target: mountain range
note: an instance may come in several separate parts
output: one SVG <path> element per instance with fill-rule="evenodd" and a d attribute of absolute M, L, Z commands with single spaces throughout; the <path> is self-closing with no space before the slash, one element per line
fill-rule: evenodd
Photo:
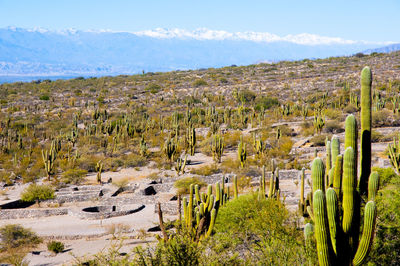
<path fill-rule="evenodd" d="M 234 33 L 204 29 L 190 31 L 179 29 L 159 29 L 136 32 L 119 32 L 103 30 L 97 31 L 90 31 L 70 30 L 56 31 L 41 29 L 28 29 L 10 27 L 0 29 L 0 83 L 2 77 L 9 81 L 45 76 L 55 76 L 60 77 L 114 75 L 139 73 L 143 71 L 148 72 L 192 69 L 227 66 L 232 65 L 245 65 L 263 62 L 320 58 L 334 56 L 351 55 L 361 51 L 371 51 L 386 44 L 351 40 L 307 34 L 280 36 L 269 33 L 251 32 L 238 32 Z"/>

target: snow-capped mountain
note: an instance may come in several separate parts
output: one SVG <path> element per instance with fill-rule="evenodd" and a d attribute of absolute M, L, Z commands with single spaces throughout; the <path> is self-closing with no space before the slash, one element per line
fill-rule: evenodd
<path fill-rule="evenodd" d="M 307 34 L 280 36 L 271 33 L 255 32 L 238 32 L 234 33 L 205 29 L 190 31 L 179 29 L 160 29 L 136 32 L 118 32 L 106 30 L 87 31 L 73 30 L 53 31 L 40 28 L 26 29 L 9 27 L 0 29 L 0 76 L 23 75 L 69 75 L 105 75 L 138 73 L 142 71 L 163 71 L 227 66 L 235 64 L 242 65 L 283 60 L 294 60 L 308 58 L 320 58 L 332 56 L 348 55 L 385 45 L 384 43 L 373 43 Z"/>

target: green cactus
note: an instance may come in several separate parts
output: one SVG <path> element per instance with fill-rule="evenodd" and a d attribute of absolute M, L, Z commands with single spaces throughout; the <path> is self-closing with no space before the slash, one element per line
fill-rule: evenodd
<path fill-rule="evenodd" d="M 328 188 L 325 196 L 324 189 L 324 176 L 325 174 L 322 160 L 318 158 L 314 159 L 312 166 L 313 196 L 313 211 L 309 213 L 315 223 L 315 235 L 317 242 L 317 247 L 319 262 L 320 265 L 360 265 L 365 259 L 372 242 L 373 231 L 375 227 L 376 209 L 374 201 L 378 189 L 379 179 L 377 172 L 371 173 L 369 177 L 368 197 L 369 201 L 365 208 L 363 231 L 360 238 L 359 230 L 360 228 L 360 214 L 361 200 L 357 188 L 357 157 L 353 147 L 357 143 L 355 138 L 356 134 L 356 122 L 354 116 L 350 115 L 346 120 L 345 144 L 346 148 L 344 155 L 337 155 L 333 173 L 333 188 Z"/>
<path fill-rule="evenodd" d="M 171 135 L 170 134 L 164 145 L 164 153 L 167 157 L 170 162 L 172 162 L 175 154 L 177 151 L 177 146 L 175 142 L 171 137 Z"/>
<path fill-rule="evenodd" d="M 51 176 L 55 174 L 54 169 L 55 171 L 55 161 L 57 157 L 57 153 L 56 150 L 55 145 L 51 145 L 51 146 L 50 150 L 45 150 L 47 151 L 42 150 L 42 159 L 44 164 L 45 172 L 46 170 L 48 180 L 50 180 Z"/>
<path fill-rule="evenodd" d="M 360 113 L 361 120 L 361 155 L 360 159 L 361 173 L 358 186 L 361 195 L 367 194 L 368 180 L 370 174 L 371 164 L 371 126 L 372 122 L 371 115 L 371 93 L 372 75 L 371 71 L 369 67 L 364 67 L 361 73 L 361 115 Z"/>
<path fill-rule="evenodd" d="M 176 162 L 175 169 L 177 173 L 178 177 L 181 173 L 183 174 L 186 172 L 184 171 L 187 161 L 187 156 L 188 156 L 186 153 L 184 161 L 181 157 L 178 158 Z"/>
<path fill-rule="evenodd" d="M 100 185 L 102 183 L 101 176 L 101 175 L 103 168 L 103 164 L 101 160 L 99 161 L 98 161 L 95 167 L 95 171 L 97 172 L 97 181 Z"/>
<path fill-rule="evenodd" d="M 246 162 L 247 154 L 246 147 L 246 143 L 243 143 L 243 136 L 241 136 L 240 139 L 240 141 L 238 145 L 238 159 L 240 162 L 241 167 L 244 168 L 245 162 Z"/>
<path fill-rule="evenodd" d="M 314 116 L 314 123 L 313 121 L 314 128 L 318 135 L 319 134 L 320 134 L 325 125 L 325 117 L 322 117 L 322 114 L 320 112 L 316 113 L 315 111 Z"/>
<path fill-rule="evenodd" d="M 224 141 L 223 136 L 222 138 L 220 134 L 215 134 L 213 137 L 211 144 L 211 149 L 213 156 L 214 161 L 220 163 L 221 163 L 221 161 L 224 149 Z"/>
<path fill-rule="evenodd" d="M 234 199 L 237 199 L 238 197 L 238 187 L 237 180 L 237 176 L 235 175 L 233 180 L 234 192 Z"/>
<path fill-rule="evenodd" d="M 189 148 L 189 152 L 191 156 L 194 156 L 195 152 L 196 140 L 196 132 L 194 127 L 192 126 L 190 126 L 187 130 L 187 141 Z"/>
<path fill-rule="evenodd" d="M 300 187 L 301 189 L 300 194 L 299 209 L 298 207 L 300 215 L 304 216 L 302 217 L 306 217 L 308 216 L 307 209 L 306 201 L 304 195 L 305 177 L 305 168 L 303 167 L 301 171 L 300 178 Z"/>

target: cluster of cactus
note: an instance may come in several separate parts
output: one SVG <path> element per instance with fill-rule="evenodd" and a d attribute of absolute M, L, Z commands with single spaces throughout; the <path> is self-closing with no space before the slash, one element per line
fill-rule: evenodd
<path fill-rule="evenodd" d="M 174 159 L 174 155 L 176 154 L 177 150 L 177 145 L 174 140 L 173 137 L 172 139 L 170 134 L 168 138 L 166 141 L 165 141 L 163 149 L 164 153 L 169 161 L 172 162 Z"/>
<path fill-rule="evenodd" d="M 177 173 L 178 177 L 181 173 L 184 174 L 184 170 L 187 162 L 187 154 L 186 154 L 184 159 L 183 160 L 180 156 L 177 160 L 175 165 L 175 169 Z"/>
<path fill-rule="evenodd" d="M 193 241 L 197 242 L 208 237 L 212 234 L 219 208 L 225 204 L 229 199 L 229 187 L 225 190 L 225 181 L 223 177 L 222 185 L 218 182 L 215 186 L 215 196 L 213 193 L 212 185 L 208 185 L 207 189 L 207 193 L 199 192 L 199 185 L 195 185 L 191 184 L 190 187 L 189 200 L 185 196 L 183 199 L 183 213 L 184 211 L 183 223 L 188 229 L 192 236 Z"/>
<path fill-rule="evenodd" d="M 292 106 L 289 104 L 283 104 L 282 106 L 281 104 L 280 111 L 283 117 L 288 116 L 291 114 L 292 114 L 293 110 Z"/>
<path fill-rule="evenodd" d="M 61 144 L 57 140 L 53 140 L 51 144 L 50 150 L 45 150 L 47 151 L 42 150 L 42 158 L 44 165 L 45 170 L 47 175 L 48 180 L 50 180 L 51 176 L 55 174 L 54 169 L 55 171 L 55 163 L 57 156 L 58 151 L 61 149 Z"/>
<path fill-rule="evenodd" d="M 385 106 L 386 102 L 386 99 L 383 98 L 380 92 L 376 92 L 376 90 L 373 95 L 374 108 L 374 111 L 378 111 L 382 110 Z"/>
<path fill-rule="evenodd" d="M 190 155 L 193 156 L 195 154 L 196 140 L 196 133 L 195 129 L 191 124 L 188 129 L 187 127 L 186 141 Z"/>
<path fill-rule="evenodd" d="M 240 136 L 240 140 L 238 146 L 238 159 L 242 168 L 244 168 L 246 162 L 247 156 L 246 143 L 243 142 L 243 136 Z"/>
<path fill-rule="evenodd" d="M 215 134 L 212 139 L 211 144 L 211 149 L 213 156 L 214 161 L 220 163 L 221 163 L 221 161 L 224 149 L 224 141 L 223 137 L 219 134 Z"/>
<path fill-rule="evenodd" d="M 255 133 L 253 136 L 253 147 L 258 157 L 263 157 L 264 154 L 266 150 L 266 148 L 263 141 L 262 140 L 260 136 L 258 139 Z"/>
<path fill-rule="evenodd" d="M 360 104 L 358 95 L 352 92 L 350 92 L 349 96 L 349 100 L 350 104 L 357 108 L 359 108 Z"/>
<path fill-rule="evenodd" d="M 318 260 L 320 265 L 359 265 L 363 263 L 371 246 L 375 227 L 376 213 L 375 197 L 378 189 L 379 177 L 376 172 L 371 173 L 371 143 L 370 139 L 371 113 L 371 92 L 370 88 L 372 79 L 370 70 L 367 66 L 361 73 L 361 174 L 357 185 L 357 163 L 358 159 L 357 152 L 358 147 L 357 122 L 353 115 L 347 116 L 345 124 L 345 151 L 343 156 L 338 154 L 338 141 L 331 139 L 331 167 L 335 163 L 328 176 L 333 178 L 327 182 L 323 161 L 319 158 L 314 159 L 311 169 L 312 187 L 312 194 L 311 205 L 306 207 L 310 216 L 313 220 L 315 225 L 315 237 L 317 245 Z M 360 238 L 361 211 L 363 196 L 368 200 L 364 209 L 364 222 L 363 231 Z M 307 224 L 307 237 L 311 236 L 311 224 Z M 367 175 L 368 180 L 364 180 Z"/>
<path fill-rule="evenodd" d="M 314 118 L 313 125 L 315 130 L 317 134 L 320 134 L 325 125 L 325 117 L 322 116 L 321 112 L 315 112 L 314 114 Z"/>
<path fill-rule="evenodd" d="M 279 169 L 275 167 L 275 162 L 273 159 L 271 162 L 271 174 L 269 186 L 269 192 L 267 196 L 266 191 L 266 180 L 265 171 L 265 167 L 264 165 L 262 171 L 262 175 L 260 178 L 260 187 L 258 193 L 259 191 L 259 198 L 262 199 L 267 197 L 271 199 L 276 198 L 274 199 L 280 199 L 279 178 Z"/>

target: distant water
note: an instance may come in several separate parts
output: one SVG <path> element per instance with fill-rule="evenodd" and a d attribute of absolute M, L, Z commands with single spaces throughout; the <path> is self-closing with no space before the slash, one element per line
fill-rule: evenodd
<path fill-rule="evenodd" d="M 48 79 L 51 80 L 66 79 L 70 79 L 78 77 L 84 77 L 86 78 L 91 77 L 94 75 L 89 76 L 79 75 L 53 76 L 1 76 L 0 74 L 0 84 L 6 83 L 21 82 L 29 82 L 37 80 L 44 80 Z"/>

